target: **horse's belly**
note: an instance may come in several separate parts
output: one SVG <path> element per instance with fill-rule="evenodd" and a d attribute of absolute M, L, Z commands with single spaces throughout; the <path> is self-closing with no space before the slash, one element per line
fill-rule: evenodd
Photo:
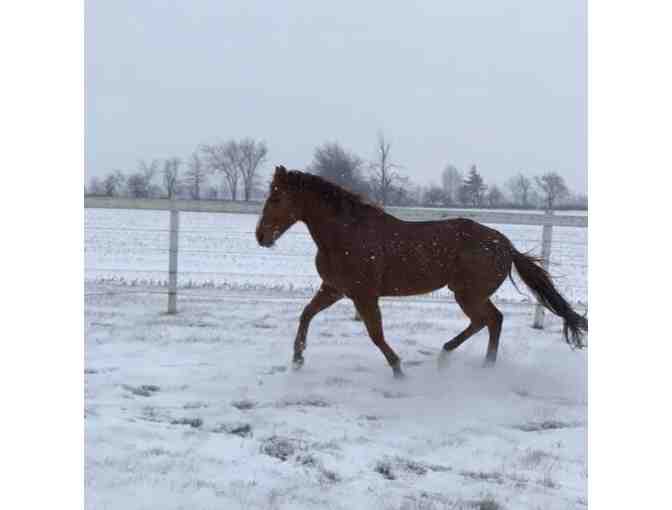
<path fill-rule="evenodd" d="M 444 264 L 418 266 L 412 267 L 408 265 L 405 267 L 400 267 L 386 271 L 383 282 L 383 295 L 398 296 L 406 296 L 430 293 L 446 286 L 449 277 L 448 273 L 448 269 Z"/>
<path fill-rule="evenodd" d="M 423 294 L 427 294 L 443 288 L 446 285 L 411 285 L 405 286 L 392 287 L 384 290 L 382 294 L 384 296 L 411 296 Z"/>

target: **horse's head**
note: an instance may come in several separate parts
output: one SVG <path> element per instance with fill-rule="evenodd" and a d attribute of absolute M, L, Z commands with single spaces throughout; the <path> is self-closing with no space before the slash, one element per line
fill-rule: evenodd
<path fill-rule="evenodd" d="M 263 209 L 262 214 L 256 229 L 256 237 L 260 246 L 267 247 L 271 247 L 279 237 L 301 218 L 300 207 L 296 198 L 296 190 L 290 189 L 288 182 L 288 172 L 284 166 L 277 166 L 275 172 L 269 194 Z"/>

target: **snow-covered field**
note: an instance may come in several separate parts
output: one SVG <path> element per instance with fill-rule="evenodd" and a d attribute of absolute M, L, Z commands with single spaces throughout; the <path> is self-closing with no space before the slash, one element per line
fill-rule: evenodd
<path fill-rule="evenodd" d="M 214 287 L 231 290 L 246 289 L 309 290 L 319 288 L 319 278 L 314 267 L 315 247 L 303 224 L 295 225 L 279 242 L 275 249 L 269 250 L 258 247 L 253 234 L 258 217 L 254 215 L 234 214 L 180 213 L 179 284 L 188 287 Z M 85 268 L 87 281 L 112 281 L 128 284 L 164 284 L 167 279 L 168 255 L 168 228 L 169 214 L 163 211 L 116 210 L 86 209 Z M 570 301 L 587 303 L 587 230 L 580 228 L 555 227 L 553 231 L 552 263 L 551 270 L 560 289 Z M 510 238 L 519 250 L 541 253 L 541 226 L 492 225 Z M 519 294 L 507 280 L 494 297 L 501 301 L 527 301 L 527 297 Z M 439 298 L 451 295 L 446 290 L 435 293 Z"/>
<path fill-rule="evenodd" d="M 440 346 L 467 325 L 455 304 L 388 299 L 382 305 L 386 336 L 404 361 L 407 378 L 397 382 L 360 323 L 352 321 L 353 306 L 345 301 L 318 315 L 310 329 L 304 370 L 295 373 L 288 368 L 297 321 L 306 300 L 291 298 L 289 294 L 214 288 L 185 289 L 179 297 L 179 314 L 165 315 L 166 299 L 155 287 L 87 283 L 85 312 L 86 332 L 86 507 L 90 509 L 425 509 L 565 509 L 586 507 L 586 352 L 571 351 L 561 339 L 559 320 L 548 320 L 546 330 L 531 329 L 533 307 L 502 305 L 505 319 L 498 363 L 492 370 L 481 367 L 488 337 L 481 332 L 457 350 L 445 372 L 436 371 L 436 356 Z M 87 253 L 87 264 L 118 261 L 126 268 L 156 261 L 146 251 L 136 255 L 131 249 L 143 240 L 148 248 L 156 247 L 159 236 L 87 231 L 87 248 L 102 248 L 102 253 Z M 236 222 L 219 216 L 206 228 L 221 231 L 223 240 L 213 241 L 210 234 L 193 234 L 205 247 L 252 249 L 252 239 L 240 236 L 229 246 L 226 227 Z M 219 255 L 181 259 L 184 264 L 259 270 L 260 259 L 249 256 L 219 261 Z M 87 224 L 117 223 L 120 212 L 87 211 Z M 278 255 L 262 271 L 310 270 Z M 124 223 L 147 229 L 147 220 L 135 211 Z M 303 250 L 307 242 L 294 240 L 277 251 Z M 165 228 L 164 214 L 150 213 L 152 226 Z M 254 217 L 242 217 L 246 228 L 253 227 Z"/>

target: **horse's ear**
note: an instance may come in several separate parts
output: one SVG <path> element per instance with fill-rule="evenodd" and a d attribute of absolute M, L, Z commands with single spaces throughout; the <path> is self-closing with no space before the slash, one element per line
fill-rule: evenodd
<path fill-rule="evenodd" d="M 281 165 L 275 167 L 275 175 L 279 177 L 286 177 L 287 173 L 287 171 L 285 167 Z"/>

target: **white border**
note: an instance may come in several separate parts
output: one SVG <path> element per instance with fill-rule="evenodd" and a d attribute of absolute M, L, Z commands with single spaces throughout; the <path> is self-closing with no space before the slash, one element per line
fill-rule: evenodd
<path fill-rule="evenodd" d="M 3 284 L 4 304 L 1 383 L 3 408 L 2 461 L 8 468 L 1 501 L 6 508 L 77 508 L 83 505 L 83 360 L 82 237 L 83 197 L 83 6 L 81 2 L 13 2 L 0 7 L 0 49 L 4 71 L 0 99 L 3 176 L 2 186 Z M 666 322 L 671 315 L 669 230 L 671 105 L 669 2 L 623 2 L 589 1 L 589 52 L 590 336 L 589 500 L 591 508 L 660 508 L 668 501 L 667 487 L 670 428 L 668 414 L 671 334 Z"/>
<path fill-rule="evenodd" d="M 3 70 L 0 89 L 0 136 L 2 151 L 2 283 L 3 305 L 1 374 L 2 408 L 2 462 L 5 466 L 3 489 L 0 498 L 2 508 L 83 508 L 83 196 L 83 4 L 79 2 L 4 2 L 0 8 L 0 60 Z"/>
<path fill-rule="evenodd" d="M 668 505 L 668 457 L 670 453 L 669 380 L 672 335 L 666 322 L 672 315 L 670 290 L 669 207 L 670 199 L 670 131 L 672 83 L 670 77 L 670 2 L 619 2 L 591 0 L 589 6 L 589 290 L 590 297 L 589 372 L 589 508 L 654 508 Z"/>

